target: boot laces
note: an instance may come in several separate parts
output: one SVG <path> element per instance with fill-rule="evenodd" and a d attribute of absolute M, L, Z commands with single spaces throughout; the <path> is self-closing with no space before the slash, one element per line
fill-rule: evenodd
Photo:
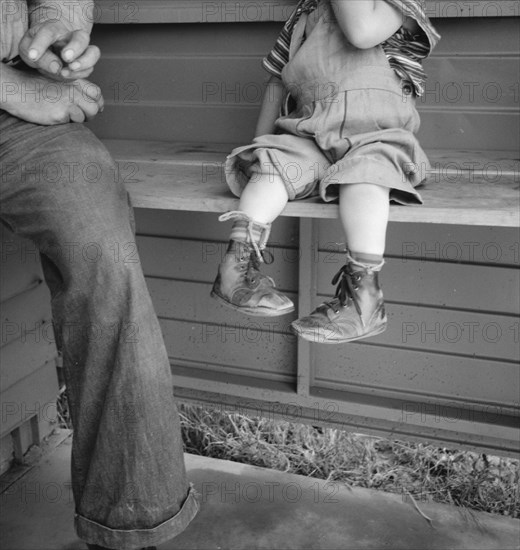
<path fill-rule="evenodd" d="M 264 262 L 267 266 L 273 262 L 273 255 L 269 252 L 262 250 L 257 251 L 253 249 L 250 254 L 245 272 L 245 277 L 248 282 L 253 285 L 256 281 L 256 278 L 259 277 L 269 279 L 274 287 L 274 282 L 272 278 L 265 275 L 260 272 L 260 264 Z M 266 257 L 270 259 L 267 261 Z"/>
<path fill-rule="evenodd" d="M 354 285 L 354 281 L 358 281 L 361 277 L 354 272 L 349 272 L 347 265 L 344 265 L 335 275 L 332 280 L 332 284 L 337 285 L 334 298 L 332 300 L 324 302 L 324 304 L 327 308 L 331 308 L 336 314 L 339 313 L 339 308 L 346 306 L 349 302 L 353 303 L 358 314 L 364 326 L 361 308 L 358 302 L 356 291 L 358 287 Z"/>
<path fill-rule="evenodd" d="M 266 238 L 265 231 L 259 243 L 256 242 L 253 235 L 253 222 L 249 220 L 248 224 L 247 229 L 249 239 L 249 243 L 252 247 L 258 263 L 262 262 L 268 265 L 274 262 L 274 256 L 270 252 L 266 251 L 265 247 L 266 243 Z M 256 268 L 259 269 L 259 264 Z M 266 259 L 269 258 L 269 260 Z"/>

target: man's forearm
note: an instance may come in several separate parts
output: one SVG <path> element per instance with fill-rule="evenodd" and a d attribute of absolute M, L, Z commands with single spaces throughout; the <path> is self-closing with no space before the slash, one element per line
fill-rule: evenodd
<path fill-rule="evenodd" d="M 94 5 L 94 0 L 28 0 L 29 18 L 29 25 L 30 27 L 46 21 L 50 21 L 58 19 L 67 25 L 70 31 L 79 30 L 84 30 L 90 34 L 93 25 Z"/>

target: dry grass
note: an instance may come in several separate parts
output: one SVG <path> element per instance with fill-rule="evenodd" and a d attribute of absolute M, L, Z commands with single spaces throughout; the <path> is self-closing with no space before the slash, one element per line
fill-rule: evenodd
<path fill-rule="evenodd" d="M 430 500 L 458 505 L 469 509 L 494 513 L 516 518 L 520 518 L 520 496 L 519 483 L 520 461 L 459 450 L 449 450 L 427 445 L 400 441 L 391 441 L 376 437 L 347 433 L 337 429 L 318 428 L 307 425 L 251 417 L 188 405 L 181 405 L 179 409 L 183 434 L 187 452 L 205 456 L 230 460 L 328 480 L 345 482 L 349 485 L 405 494 L 409 493 L 418 501 Z"/>

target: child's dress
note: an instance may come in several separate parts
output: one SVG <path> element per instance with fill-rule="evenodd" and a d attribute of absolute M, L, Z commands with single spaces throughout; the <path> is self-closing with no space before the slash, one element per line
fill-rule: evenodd
<path fill-rule="evenodd" d="M 291 200 L 319 193 L 325 202 L 338 199 L 338 184 L 371 183 L 391 188 L 390 198 L 402 204 L 421 203 L 421 198 L 415 189 L 429 165 L 426 155 L 415 137 L 420 121 L 415 106 L 416 87 L 411 81 L 401 78 L 392 67 L 381 45 L 367 49 L 358 49 L 348 42 L 338 24 L 328 0 L 321 0 L 311 13 L 302 12 L 292 31 L 289 58 L 281 73 L 282 80 L 292 99 L 292 107 L 289 113 L 279 117 L 275 124 L 275 133 L 256 137 L 252 144 L 235 149 L 228 158 L 226 166 L 227 182 L 237 197 L 250 179 L 264 175 L 278 174 L 282 177 Z M 436 43 L 438 36 L 426 17 L 418 23 L 430 50 Z M 389 0 L 397 7 L 403 8 L 403 1 Z"/>

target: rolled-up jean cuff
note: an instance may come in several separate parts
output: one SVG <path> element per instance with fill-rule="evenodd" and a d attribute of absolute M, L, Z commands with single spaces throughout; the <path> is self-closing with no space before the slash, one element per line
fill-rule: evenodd
<path fill-rule="evenodd" d="M 183 503 L 179 512 L 169 519 L 154 527 L 147 529 L 137 529 L 129 530 L 113 529 L 90 520 L 78 514 L 75 515 L 75 527 L 78 537 L 88 543 L 115 549 L 136 550 L 146 546 L 157 545 L 175 537 L 183 532 L 199 511 L 199 504 L 197 494 L 191 482 L 187 497 Z"/>

